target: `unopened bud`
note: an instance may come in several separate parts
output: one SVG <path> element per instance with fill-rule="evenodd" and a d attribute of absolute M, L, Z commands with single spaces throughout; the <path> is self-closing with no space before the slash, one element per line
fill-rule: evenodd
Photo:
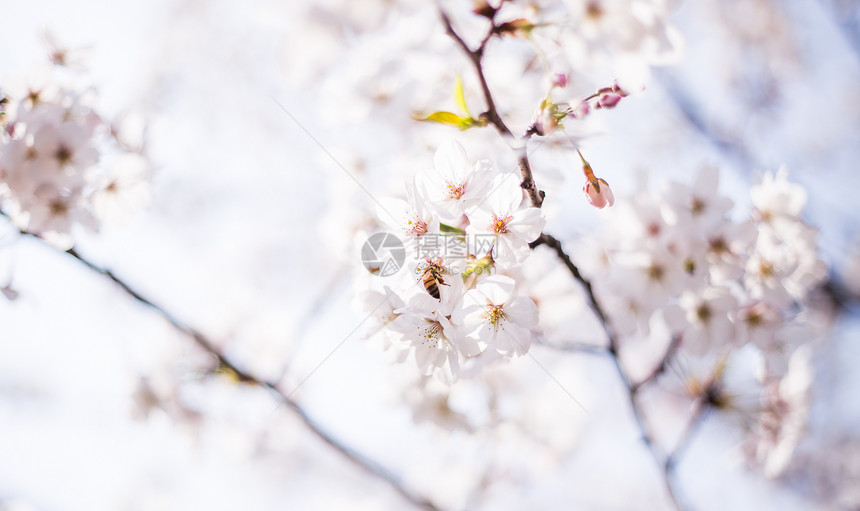
<path fill-rule="evenodd" d="M 614 203 L 614 196 L 607 182 L 601 178 L 595 178 L 586 181 L 583 190 L 590 204 L 596 208 L 601 209 L 607 206 L 611 207 Z"/>
<path fill-rule="evenodd" d="M 544 100 L 536 113 L 534 124 L 534 131 L 539 135 L 544 136 L 549 134 L 557 128 L 561 120 L 567 116 L 567 112 L 559 108 L 566 107 L 566 104 L 555 104 L 548 100 Z"/>
<path fill-rule="evenodd" d="M 582 101 L 576 108 L 572 110 L 571 114 L 574 118 L 581 119 L 587 116 L 590 112 L 590 104 L 586 101 Z"/>
<path fill-rule="evenodd" d="M 569 79 L 567 74 L 563 73 L 555 73 L 552 77 L 551 84 L 553 88 L 563 88 L 567 86 Z"/>
<path fill-rule="evenodd" d="M 622 96 L 616 93 L 602 93 L 598 98 L 596 107 L 599 108 L 610 109 L 615 107 L 621 100 Z"/>

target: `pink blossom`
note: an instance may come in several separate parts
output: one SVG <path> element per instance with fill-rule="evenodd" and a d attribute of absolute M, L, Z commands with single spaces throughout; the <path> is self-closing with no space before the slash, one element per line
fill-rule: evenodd
<path fill-rule="evenodd" d="M 552 87 L 563 88 L 567 86 L 569 79 L 566 73 L 555 73 L 552 77 L 552 82 L 551 80 Z"/>
<path fill-rule="evenodd" d="M 604 93 L 599 96 L 597 102 L 597 108 L 601 108 L 608 109 L 614 108 L 621 100 L 622 96 L 616 93 L 610 93 Z"/>
<path fill-rule="evenodd" d="M 613 205 L 615 201 L 614 196 L 607 182 L 601 178 L 595 178 L 585 182 L 583 189 L 590 204 L 600 209 Z"/>

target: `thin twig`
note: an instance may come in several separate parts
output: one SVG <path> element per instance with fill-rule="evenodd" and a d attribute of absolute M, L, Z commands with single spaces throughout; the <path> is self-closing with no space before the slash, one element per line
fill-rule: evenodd
<path fill-rule="evenodd" d="M 674 335 L 671 340 L 670 343 L 661 359 L 652 371 L 644 378 L 632 386 L 634 392 L 638 392 L 643 386 L 657 380 L 657 378 L 665 372 L 677 352 L 682 338 L 678 335 Z"/>
<path fill-rule="evenodd" d="M 131 297 L 140 303 L 154 310 L 174 328 L 192 339 L 197 345 L 217 359 L 218 366 L 233 373 L 239 381 L 266 389 L 282 403 L 295 412 L 311 433 L 361 469 L 384 481 L 394 490 L 417 508 L 435 511 L 440 509 L 428 499 L 405 488 L 399 479 L 379 464 L 354 450 L 341 442 L 328 432 L 309 415 L 297 401 L 291 398 L 278 387 L 277 383 L 260 379 L 242 369 L 225 355 L 208 337 L 183 322 L 166 309 L 151 301 L 110 270 L 99 266 L 82 255 L 74 248 L 64 251 L 90 270 L 110 280 Z M 32 237 L 51 245 L 38 235 L 19 228 L 20 235 Z M 5 212 L 0 211 L 0 216 L 9 217 Z"/>
<path fill-rule="evenodd" d="M 695 405 L 695 410 L 686 427 L 682 435 L 672 452 L 666 457 L 665 464 L 665 471 L 669 473 L 673 472 L 676 466 L 678 461 L 689 446 L 697 431 L 705 421 L 711 408 L 707 403 L 703 403 L 702 400 L 698 400 Z"/>
<path fill-rule="evenodd" d="M 646 381 L 650 381 L 650 377 L 638 383 L 633 382 L 621 363 L 617 338 L 611 327 L 607 316 L 596 297 L 591 282 L 582 275 L 578 268 L 563 248 L 561 242 L 552 236 L 544 233 L 531 244 L 532 248 L 542 244 L 547 246 L 555 251 L 558 257 L 584 289 L 590 308 L 597 317 L 603 328 L 608 341 L 607 353 L 610 355 L 617 372 L 625 387 L 628 400 L 634 421 L 641 433 L 642 440 L 648 449 L 660 470 L 668 497 L 676 510 L 681 510 L 674 486 L 672 473 L 666 470 L 666 460 L 661 460 L 661 456 L 645 421 L 643 413 L 636 397 L 638 390 Z M 654 378 L 663 371 L 669 360 L 673 355 L 676 347 L 674 338 L 657 369 L 652 373 Z"/>
<path fill-rule="evenodd" d="M 494 126 L 504 139 L 517 142 L 514 146 L 522 179 L 521 186 L 527 193 L 533 206 L 538 208 L 542 205 L 545 194 L 536 187 L 526 150 L 526 144 L 530 136 L 529 132 L 522 138 L 517 140 L 500 115 L 497 108 L 485 76 L 482 61 L 487 44 L 495 32 L 496 27 L 494 19 L 490 19 L 491 26 L 487 34 L 482 40 L 477 49 L 472 50 L 460 35 L 455 30 L 448 15 L 440 5 L 439 8 L 440 17 L 447 33 L 462 50 L 472 63 L 477 75 L 487 107 L 485 111 L 479 116 Z"/>

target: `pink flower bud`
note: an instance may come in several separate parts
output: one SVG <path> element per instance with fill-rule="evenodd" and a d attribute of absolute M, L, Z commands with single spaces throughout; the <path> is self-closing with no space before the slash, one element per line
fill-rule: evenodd
<path fill-rule="evenodd" d="M 597 103 L 597 107 L 600 108 L 610 109 L 613 108 L 621 101 L 622 97 L 621 95 L 614 93 L 604 93 L 599 96 Z"/>
<path fill-rule="evenodd" d="M 555 73 L 552 78 L 551 83 L 552 87 L 563 88 L 567 86 L 569 80 L 567 74 L 561 73 Z"/>
<path fill-rule="evenodd" d="M 601 178 L 595 178 L 595 179 L 587 181 L 583 188 L 583 190 L 590 204 L 596 208 L 601 209 L 607 206 L 611 207 L 614 203 L 614 196 L 607 182 Z"/>
<path fill-rule="evenodd" d="M 556 129 L 558 125 L 558 120 L 547 107 L 538 111 L 534 124 L 534 128 L 537 134 L 541 136 L 547 135 Z"/>
<path fill-rule="evenodd" d="M 612 91 L 622 97 L 626 97 L 630 94 L 624 90 L 618 85 L 617 81 L 614 81 L 611 87 Z"/>
<path fill-rule="evenodd" d="M 574 118 L 581 119 L 587 116 L 590 111 L 590 107 L 588 102 L 583 101 L 573 110 L 571 114 Z"/>
<path fill-rule="evenodd" d="M 559 126 L 559 122 L 568 115 L 567 111 L 568 103 L 555 104 L 546 99 L 536 113 L 533 128 L 538 135 L 544 136 L 550 134 Z"/>

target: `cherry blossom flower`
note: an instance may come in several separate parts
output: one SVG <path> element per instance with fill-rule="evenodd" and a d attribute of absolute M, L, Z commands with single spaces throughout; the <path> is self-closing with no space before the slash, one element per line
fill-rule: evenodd
<path fill-rule="evenodd" d="M 473 163 L 469 160 L 464 148 L 457 141 L 448 141 L 440 146 L 437 150 L 434 157 L 434 170 L 421 174 L 425 187 L 429 204 L 445 221 L 458 221 L 468 209 L 478 205 L 485 197 L 489 187 L 491 170 L 489 163 L 484 160 Z"/>
<path fill-rule="evenodd" d="M 680 297 L 679 303 L 683 316 L 683 321 L 672 313 L 667 313 L 667 320 L 675 327 L 681 326 L 680 330 L 683 348 L 693 354 L 702 355 L 710 351 L 719 352 L 738 345 L 734 325 L 729 318 L 737 306 L 737 301 L 724 287 L 709 287 L 700 293 L 686 292 Z"/>
<path fill-rule="evenodd" d="M 711 280 L 715 283 L 720 283 L 737 280 L 742 276 L 749 247 L 754 244 L 757 233 L 754 226 L 751 222 L 734 223 L 727 221 L 714 224 L 705 236 L 707 244 L 706 258 L 708 262 Z"/>
<path fill-rule="evenodd" d="M 545 220 L 541 209 L 531 207 L 521 208 L 523 194 L 516 177 L 512 174 L 505 174 L 495 177 L 490 187 L 491 191 L 486 200 L 477 207 L 467 213 L 470 223 L 465 232 L 477 242 L 482 238 L 493 239 L 492 256 L 496 265 L 506 267 L 523 262 L 528 256 L 530 252 L 528 244 L 538 238 L 545 225 Z M 485 252 L 473 254 L 480 257 L 486 255 Z"/>
<path fill-rule="evenodd" d="M 41 163 L 38 167 L 46 174 L 46 178 L 69 166 L 85 169 L 95 164 L 98 159 L 98 153 L 90 144 L 90 137 L 85 128 L 75 122 L 68 121 L 59 125 L 45 124 L 35 131 L 33 145 L 36 157 Z"/>
<path fill-rule="evenodd" d="M 758 216 L 763 221 L 767 223 L 776 218 L 781 217 L 798 218 L 807 200 L 807 193 L 802 186 L 787 181 L 787 168 L 781 167 L 776 174 L 768 172 L 762 177 L 760 182 L 753 186 L 750 191 L 750 195 Z"/>
<path fill-rule="evenodd" d="M 421 184 L 417 178 L 413 178 L 407 189 L 407 199 L 384 198 L 379 201 L 377 212 L 381 219 L 396 230 L 397 234 L 402 236 L 408 242 L 413 242 L 417 239 L 429 233 L 439 233 L 439 218 L 430 208 Z"/>
<path fill-rule="evenodd" d="M 736 312 L 734 321 L 738 330 L 738 337 L 744 342 L 749 342 L 764 350 L 768 350 L 773 347 L 776 337 L 777 329 L 783 325 L 783 319 L 777 310 L 766 302 L 757 302 L 753 301 Z"/>
<path fill-rule="evenodd" d="M 763 394 L 761 412 L 754 427 L 752 436 L 748 441 L 747 450 L 752 458 L 762 466 L 765 477 L 774 478 L 781 474 L 787 467 L 792 455 L 800 440 L 807 421 L 809 410 L 810 387 L 812 382 L 811 351 L 806 345 L 792 355 L 787 373 L 782 379 L 769 382 Z"/>
<path fill-rule="evenodd" d="M 404 340 L 408 342 L 420 370 L 425 374 L 434 374 L 444 381 L 455 381 L 459 373 L 459 347 L 466 354 L 476 354 L 473 343 L 468 342 L 458 347 L 457 341 L 459 334 L 455 326 L 449 318 L 462 292 L 462 280 L 450 279 L 449 285 L 440 287 L 440 301 L 425 293 L 418 293 L 412 296 L 405 307 L 393 311 L 397 316 L 392 323 L 392 327 L 402 333 Z"/>
<path fill-rule="evenodd" d="M 565 103 L 556 104 L 547 99 L 542 102 L 535 115 L 535 119 L 533 123 L 533 127 L 537 135 L 544 136 L 549 135 L 560 126 L 560 121 L 566 117 L 570 106 Z"/>
<path fill-rule="evenodd" d="M 382 291 L 368 290 L 359 294 L 357 298 L 360 310 L 365 314 L 371 317 L 372 323 L 367 334 L 369 337 L 379 332 L 383 341 L 383 348 L 395 352 L 395 359 L 400 362 L 404 361 L 409 352 L 409 344 L 404 342 L 402 333 L 390 327 L 400 314 L 395 311 L 403 309 L 406 305 L 400 296 L 389 287 L 385 286 Z"/>
<path fill-rule="evenodd" d="M 460 307 L 455 311 L 453 316 L 462 326 L 464 337 L 473 340 L 481 351 L 488 348 L 496 350 L 500 354 L 507 356 L 520 356 L 528 352 L 531 342 L 531 329 L 537 325 L 538 317 L 537 307 L 531 298 L 513 296 L 514 280 L 504 276 L 491 276 L 478 283 L 476 287 L 465 294 Z"/>
<path fill-rule="evenodd" d="M 70 234 L 75 225 L 97 231 L 96 208 L 104 211 L 102 198 L 120 187 L 111 184 L 107 177 L 112 172 L 119 172 L 119 166 L 108 170 L 101 160 L 101 153 L 109 151 L 115 161 L 129 155 L 114 138 L 107 137 L 107 125 L 101 116 L 87 104 L 92 94 L 65 88 L 53 80 L 52 68 L 47 73 L 22 81 L 12 102 L 4 104 L 4 131 L 0 137 L 0 190 L 3 210 L 20 228 L 39 235 L 62 248 L 72 247 L 73 240 Z M 136 156 L 142 179 L 138 179 L 138 190 L 142 190 L 148 180 L 143 170 L 147 165 L 144 157 Z"/>
<path fill-rule="evenodd" d="M 692 186 L 688 186 L 677 182 L 672 182 L 667 185 L 662 195 L 664 202 L 664 214 L 670 224 L 689 223 L 694 228 L 707 228 L 724 219 L 733 204 L 731 200 L 717 194 L 719 181 L 719 170 L 714 167 L 706 166 L 699 171 Z"/>

